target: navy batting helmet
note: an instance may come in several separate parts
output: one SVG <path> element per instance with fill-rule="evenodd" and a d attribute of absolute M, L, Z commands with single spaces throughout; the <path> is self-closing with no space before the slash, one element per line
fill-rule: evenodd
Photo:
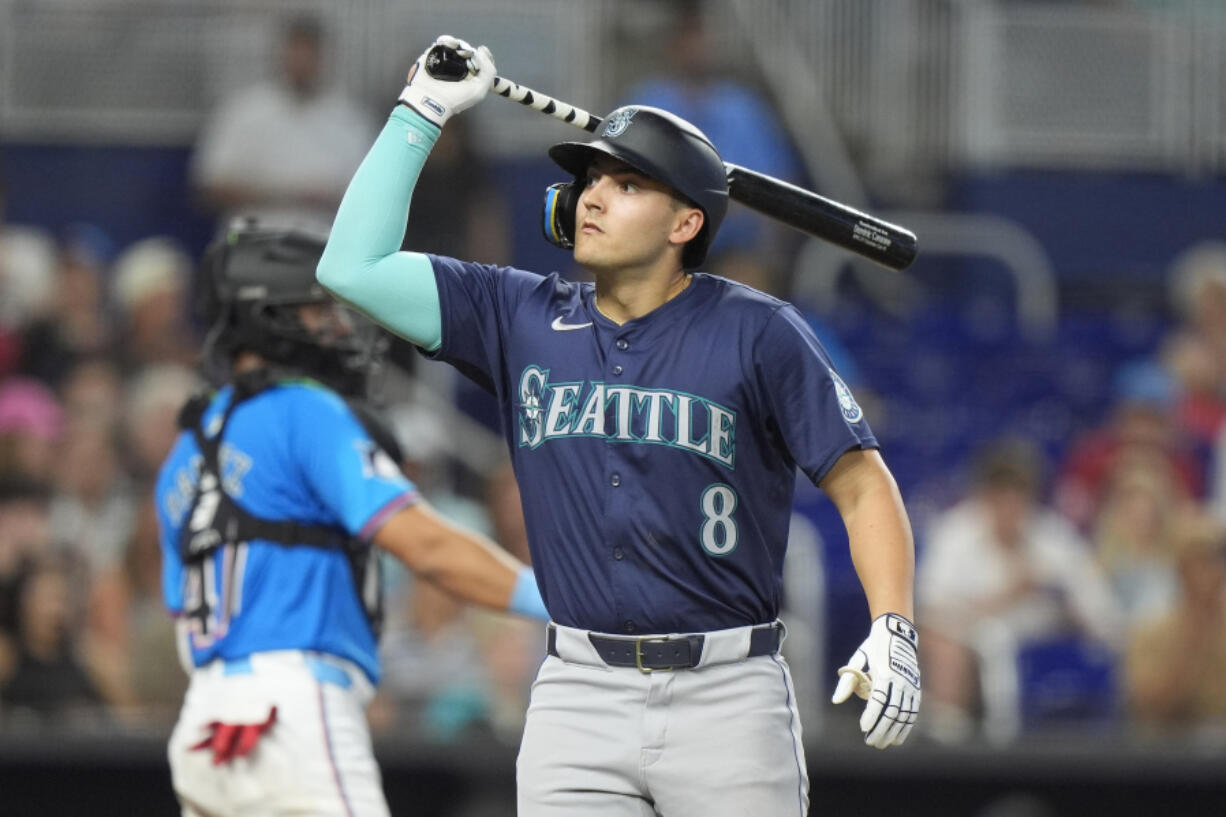
<path fill-rule="evenodd" d="M 576 207 L 588 167 L 597 155 L 611 156 L 675 190 L 704 212 L 705 218 L 701 232 L 685 246 L 682 259 L 686 270 L 700 266 L 727 210 L 728 188 L 724 163 L 709 139 L 697 128 L 685 120 L 659 108 L 632 105 L 618 108 L 605 120 L 598 138 L 589 143 L 565 142 L 550 147 L 549 155 L 556 163 L 575 177 L 574 183 L 552 185 L 546 192 L 543 227 L 547 241 L 564 248 L 573 247 Z"/>
<path fill-rule="evenodd" d="M 374 325 L 343 307 L 316 281 L 315 272 L 327 237 L 299 228 L 266 227 L 251 219 L 239 219 L 206 249 L 199 272 L 197 305 L 202 319 L 209 328 L 202 356 L 206 375 L 216 384 L 229 380 L 229 369 L 235 355 L 244 350 L 254 352 L 276 367 L 318 379 L 346 395 L 361 396 L 366 392 L 369 375 L 378 369 L 388 340 Z M 338 311 L 326 327 L 309 327 L 302 322 L 298 305 L 331 304 Z"/>

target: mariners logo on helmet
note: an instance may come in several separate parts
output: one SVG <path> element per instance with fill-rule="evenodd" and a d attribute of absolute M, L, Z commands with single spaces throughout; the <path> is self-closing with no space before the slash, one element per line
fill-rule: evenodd
<path fill-rule="evenodd" d="M 622 134 L 630 124 L 633 117 L 637 112 L 637 108 L 627 107 L 619 110 L 610 116 L 601 135 L 603 137 L 610 138 L 614 138 Z"/>
<path fill-rule="evenodd" d="M 856 423 L 863 419 L 863 412 L 855 400 L 851 391 L 837 374 L 831 369 L 829 373 L 833 381 L 840 409 L 846 421 L 850 423 Z"/>

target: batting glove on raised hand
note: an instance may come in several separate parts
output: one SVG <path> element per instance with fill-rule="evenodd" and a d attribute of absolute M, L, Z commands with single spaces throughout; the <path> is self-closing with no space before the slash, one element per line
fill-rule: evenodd
<path fill-rule="evenodd" d="M 855 652 L 847 665 L 839 669 L 839 680 L 831 701 L 836 704 L 846 701 L 853 691 L 868 702 L 860 719 L 860 726 L 868 745 L 881 749 L 904 743 L 916 720 L 921 699 L 920 676 L 917 658 L 918 636 L 915 626 L 903 616 L 888 612 L 874 620 L 868 637 Z"/>
<path fill-rule="evenodd" d="M 407 83 L 398 100 L 407 105 L 419 114 L 441 128 L 452 115 L 473 106 L 483 99 L 494 81 L 496 70 L 491 53 L 485 46 L 475 48 L 464 41 L 449 35 L 442 35 L 417 60 L 408 73 Z"/>

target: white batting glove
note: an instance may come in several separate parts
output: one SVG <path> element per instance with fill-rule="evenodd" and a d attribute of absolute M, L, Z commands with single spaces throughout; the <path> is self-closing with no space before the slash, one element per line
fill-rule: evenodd
<path fill-rule="evenodd" d="M 418 59 L 409 71 L 406 84 L 398 100 L 441 128 L 452 115 L 473 106 L 483 99 L 494 81 L 496 70 L 492 55 L 485 46 L 475 48 L 464 41 L 449 35 L 442 35 Z"/>
<path fill-rule="evenodd" d="M 881 749 L 904 743 L 916 720 L 921 699 L 920 676 L 917 658 L 918 636 L 915 626 L 903 616 L 888 612 L 874 620 L 868 637 L 855 652 L 847 665 L 839 669 L 839 680 L 832 698 L 833 703 L 838 704 L 847 700 L 853 692 L 868 702 L 860 719 L 860 726 L 868 745 Z"/>

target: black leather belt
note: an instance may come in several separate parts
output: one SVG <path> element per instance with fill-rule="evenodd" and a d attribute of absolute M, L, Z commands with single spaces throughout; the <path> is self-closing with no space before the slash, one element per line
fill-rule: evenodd
<path fill-rule="evenodd" d="M 706 636 L 702 634 L 634 638 L 630 637 L 606 635 L 589 632 L 588 639 L 604 662 L 610 666 L 637 668 L 645 672 L 694 668 L 700 663 Z M 769 625 L 754 628 L 751 632 L 749 647 L 744 658 L 774 654 L 779 650 L 783 627 L 776 622 Z M 550 655 L 560 657 L 556 645 L 556 627 L 550 624 L 547 630 L 547 650 Z"/>

